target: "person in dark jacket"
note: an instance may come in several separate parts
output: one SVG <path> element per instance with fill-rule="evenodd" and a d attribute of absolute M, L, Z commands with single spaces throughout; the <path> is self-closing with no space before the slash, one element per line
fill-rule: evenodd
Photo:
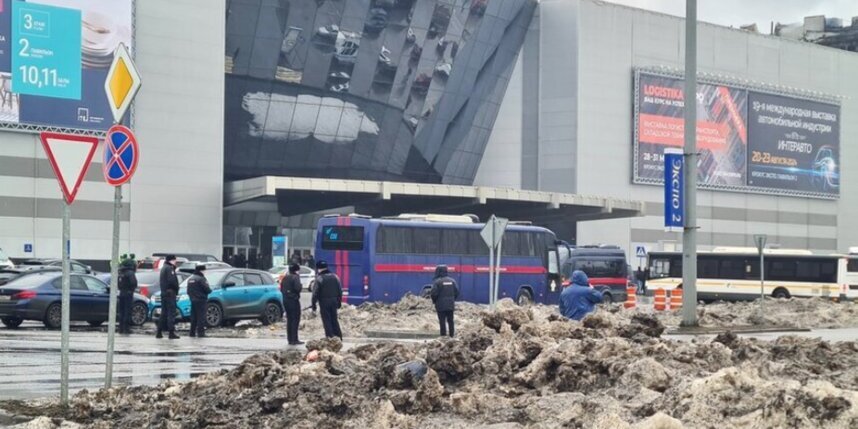
<path fill-rule="evenodd" d="M 133 303 L 133 295 L 137 288 L 136 269 L 136 265 L 134 259 L 125 259 L 122 263 L 119 269 L 118 277 L 119 307 L 119 334 L 130 334 L 131 318 L 131 314 Z"/>
<path fill-rule="evenodd" d="M 596 304 L 602 302 L 603 296 L 600 291 L 589 287 L 589 280 L 586 274 L 580 270 L 575 270 L 572 275 L 572 284 L 562 291 L 560 297 L 559 309 L 561 314 L 569 319 L 578 320 L 583 319 L 586 315 L 594 310 Z"/>
<path fill-rule="evenodd" d="M 440 336 L 446 336 L 449 325 L 449 336 L 454 337 L 454 319 L 455 301 L 459 296 L 459 289 L 455 280 L 449 276 L 447 265 L 438 265 L 435 270 L 435 278 L 430 293 L 430 295 L 435 306 L 440 325 Z"/>
<path fill-rule="evenodd" d="M 179 286 L 178 279 L 175 272 L 176 268 L 176 257 L 173 255 L 166 256 L 164 265 L 161 269 L 160 274 L 161 304 L 161 313 L 156 334 L 156 338 L 162 338 L 162 332 L 167 330 L 170 339 L 176 339 L 180 338 L 175 334 L 175 316 Z"/>
<path fill-rule="evenodd" d="M 311 254 L 307 257 L 307 261 L 306 266 L 311 267 L 309 268 L 314 268 L 316 264 L 316 262 L 312 254 Z"/>
<path fill-rule="evenodd" d="M 298 331 L 301 315 L 300 295 L 302 288 L 301 280 L 299 274 L 300 266 L 296 264 L 291 264 L 288 269 L 289 274 L 283 277 L 280 285 L 286 314 L 287 324 L 287 336 L 289 345 L 298 345 L 305 344 L 298 339 Z"/>
<path fill-rule="evenodd" d="M 337 275 L 329 271 L 326 261 L 320 260 L 316 265 L 318 274 L 313 292 L 311 304 L 314 312 L 318 303 L 326 337 L 338 337 L 342 340 L 342 334 L 337 316 L 337 311 L 341 306 L 343 293 L 341 283 Z"/>
<path fill-rule="evenodd" d="M 191 310 L 190 337 L 205 337 L 207 296 L 212 292 L 204 273 L 206 266 L 201 264 L 196 266 L 193 275 L 188 279 L 187 292 L 191 302 Z"/>

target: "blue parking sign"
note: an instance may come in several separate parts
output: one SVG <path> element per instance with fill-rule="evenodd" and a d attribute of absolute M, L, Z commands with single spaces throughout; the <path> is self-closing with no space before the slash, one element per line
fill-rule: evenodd
<path fill-rule="evenodd" d="M 78 10 L 18 1 L 12 1 L 12 40 L 11 44 L 12 58 L 12 91 L 16 93 L 77 100 L 81 99 L 81 12 Z"/>

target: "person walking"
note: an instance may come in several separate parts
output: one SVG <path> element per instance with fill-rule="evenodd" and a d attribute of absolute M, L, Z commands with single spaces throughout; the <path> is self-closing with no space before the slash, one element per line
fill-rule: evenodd
<path fill-rule="evenodd" d="M 326 337 L 338 337 L 342 340 L 342 333 L 338 321 L 337 310 L 341 308 L 343 291 L 340 280 L 337 275 L 329 271 L 326 261 L 320 260 L 316 265 L 318 274 L 312 296 L 311 305 L 314 312 L 318 304 Z"/>
<path fill-rule="evenodd" d="M 587 275 L 582 270 L 575 270 L 572 275 L 572 284 L 566 288 L 561 292 L 559 306 L 560 313 L 567 318 L 580 321 L 585 316 L 594 310 L 596 304 L 602 302 L 603 297 L 602 293 L 590 287 Z"/>
<path fill-rule="evenodd" d="M 435 306 L 440 325 L 440 336 L 446 336 L 449 327 L 449 336 L 454 337 L 454 318 L 455 302 L 459 295 L 459 289 L 455 280 L 449 276 L 447 265 L 438 265 L 435 270 L 435 276 L 430 295 Z"/>
<path fill-rule="evenodd" d="M 156 338 L 163 338 L 162 332 L 166 330 L 169 334 L 169 339 L 179 339 L 175 332 L 175 315 L 177 303 L 177 297 L 179 289 L 179 283 L 175 272 L 176 268 L 176 256 L 172 255 L 166 256 L 164 265 L 161 269 L 160 274 L 161 302 L 161 313 L 156 334 Z"/>
<path fill-rule="evenodd" d="M 315 268 L 316 264 L 316 262 L 313 255 L 311 253 L 307 258 L 307 262 L 306 266 L 310 267 L 311 268 Z"/>
<path fill-rule="evenodd" d="M 291 264 L 288 269 L 289 273 L 282 278 L 280 286 L 286 314 L 287 324 L 287 337 L 289 345 L 298 345 L 305 344 L 298 339 L 298 331 L 301 315 L 300 295 L 302 288 L 301 280 L 299 274 L 300 266 L 296 264 Z"/>
<path fill-rule="evenodd" d="M 206 323 L 206 315 L 207 297 L 212 292 L 204 273 L 206 266 L 202 264 L 196 265 L 194 273 L 188 280 L 187 290 L 191 303 L 190 337 L 205 337 Z"/>
<path fill-rule="evenodd" d="M 121 264 L 118 275 L 119 309 L 119 334 L 131 334 L 130 325 L 131 327 L 131 314 L 133 302 L 133 295 L 138 285 L 136 277 L 136 265 L 134 259 L 125 259 Z"/>

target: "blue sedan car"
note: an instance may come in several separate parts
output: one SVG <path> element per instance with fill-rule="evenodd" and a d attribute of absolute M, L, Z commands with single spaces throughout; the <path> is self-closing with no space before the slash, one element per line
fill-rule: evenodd
<path fill-rule="evenodd" d="M 56 329 L 61 328 L 61 304 L 62 272 L 43 270 L 21 276 L 0 287 L 0 320 L 7 327 L 18 327 L 25 320 L 41 320 L 47 328 Z M 110 298 L 108 287 L 105 283 L 90 275 L 72 273 L 70 277 L 70 321 L 86 321 L 92 326 L 98 326 L 107 321 Z M 147 319 L 148 299 L 135 293 L 132 308 L 132 324 L 136 326 L 142 325 Z"/>
<path fill-rule="evenodd" d="M 265 326 L 282 320 L 283 308 L 282 296 L 279 286 L 271 275 L 264 271 L 230 268 L 206 270 L 205 275 L 213 292 L 208 297 L 206 310 L 207 327 L 231 326 L 241 319 L 259 319 Z M 177 307 L 177 318 L 188 320 L 191 314 L 191 304 L 187 291 L 187 279 L 180 286 Z M 153 295 L 149 305 L 149 311 L 152 319 L 157 319 L 161 312 L 161 293 L 157 292 Z"/>

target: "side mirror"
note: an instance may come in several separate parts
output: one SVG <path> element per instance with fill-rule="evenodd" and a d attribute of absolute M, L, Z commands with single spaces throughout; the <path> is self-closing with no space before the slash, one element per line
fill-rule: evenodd
<path fill-rule="evenodd" d="M 223 288 L 233 287 L 237 285 L 236 284 L 235 282 L 227 282 L 223 284 Z"/>
<path fill-rule="evenodd" d="M 90 266 L 86 266 L 86 270 L 87 274 L 91 274 L 92 272 L 92 267 Z"/>

